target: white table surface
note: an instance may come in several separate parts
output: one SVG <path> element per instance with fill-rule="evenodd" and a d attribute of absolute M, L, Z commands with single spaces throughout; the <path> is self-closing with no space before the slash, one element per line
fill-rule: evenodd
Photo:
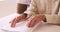
<path fill-rule="evenodd" d="M 60 26 L 55 25 L 51 25 L 45 24 L 46 25 L 41 25 L 34 30 L 34 32 L 60 32 Z M 12 15 L 13 18 L 19 14 L 14 13 L 16 14 L 12 14 L 2 18 L 1 17 L 0 20 L 2 19 L 2 20 L 7 18 L 7 20 L 9 16 L 10 18 Z M 4 31 L 0 29 L 0 32 L 4 32 Z M 0 25 L 1 27 L 1 23 Z M 15 16 L 14 17 L 14 15 L 15 15 Z M 28 32 L 29 32 L 29 31 L 28 30 Z"/>

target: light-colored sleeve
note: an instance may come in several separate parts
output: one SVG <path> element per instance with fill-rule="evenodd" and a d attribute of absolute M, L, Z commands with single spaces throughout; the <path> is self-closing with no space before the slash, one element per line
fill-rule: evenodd
<path fill-rule="evenodd" d="M 58 3 L 57 7 L 54 7 L 58 9 L 57 10 L 55 9 L 57 12 L 58 10 L 57 14 L 51 14 L 53 15 L 49 14 L 45 14 L 47 21 L 47 23 L 54 24 L 59 24 L 60 26 L 60 2 L 59 4 L 60 1 L 58 1 Z M 54 10 L 53 9 L 53 11 L 54 11 Z"/>
<path fill-rule="evenodd" d="M 45 14 L 47 21 L 47 23 L 54 24 L 60 24 L 60 16 L 58 15 L 53 15 Z"/>
<path fill-rule="evenodd" d="M 38 12 L 37 6 L 35 0 L 31 0 L 31 2 L 30 7 L 26 10 L 29 11 L 30 11 L 29 16 L 35 15 L 39 13 Z"/>
<path fill-rule="evenodd" d="M 23 4 L 30 5 L 31 0 L 17 0 L 17 3 Z"/>

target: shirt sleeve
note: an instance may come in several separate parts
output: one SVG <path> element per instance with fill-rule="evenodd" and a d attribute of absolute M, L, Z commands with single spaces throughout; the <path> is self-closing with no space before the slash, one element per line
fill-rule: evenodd
<path fill-rule="evenodd" d="M 26 12 L 23 12 L 28 14 L 28 17 L 34 16 L 34 15 L 38 14 L 36 2 L 33 0 L 31 0 L 31 2 L 30 6 L 27 10 Z"/>
<path fill-rule="evenodd" d="M 17 0 L 17 3 L 29 5 L 31 0 Z"/>

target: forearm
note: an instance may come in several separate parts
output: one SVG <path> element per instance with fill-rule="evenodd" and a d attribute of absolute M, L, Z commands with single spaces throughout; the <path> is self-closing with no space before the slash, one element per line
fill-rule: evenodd
<path fill-rule="evenodd" d="M 17 13 L 20 14 L 24 12 L 25 10 L 26 12 L 27 6 L 28 5 L 18 3 L 17 6 Z"/>

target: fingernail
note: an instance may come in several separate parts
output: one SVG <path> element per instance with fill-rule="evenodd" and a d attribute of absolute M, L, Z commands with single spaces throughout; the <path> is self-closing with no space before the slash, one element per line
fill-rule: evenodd
<path fill-rule="evenodd" d="M 16 26 L 12 26 L 10 27 L 14 27 Z"/>

